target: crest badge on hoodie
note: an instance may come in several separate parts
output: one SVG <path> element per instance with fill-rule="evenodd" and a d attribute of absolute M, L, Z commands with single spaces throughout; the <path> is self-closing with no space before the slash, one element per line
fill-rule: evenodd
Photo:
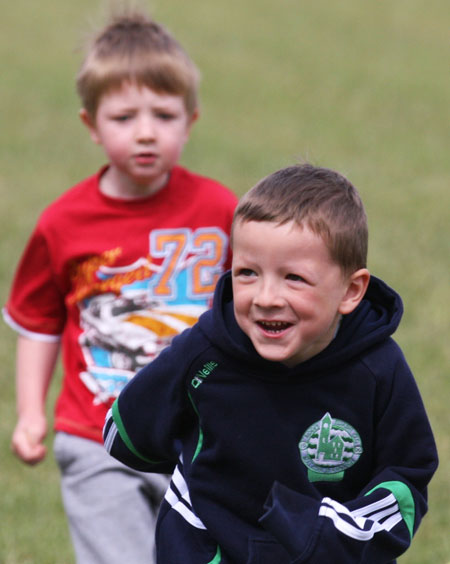
<path fill-rule="evenodd" d="M 299 443 L 301 459 L 308 469 L 308 478 L 311 482 L 322 481 L 341 481 L 344 476 L 344 472 L 358 461 L 363 451 L 361 439 L 357 431 L 349 424 L 339 419 L 335 419 L 327 412 L 321 419 L 309 427 L 303 435 Z"/>

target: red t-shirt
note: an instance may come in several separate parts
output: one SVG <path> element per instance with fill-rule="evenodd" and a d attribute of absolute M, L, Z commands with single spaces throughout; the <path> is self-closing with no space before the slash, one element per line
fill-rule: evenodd
<path fill-rule="evenodd" d="M 105 168 L 67 191 L 43 212 L 23 254 L 15 275 L 9 299 L 4 309 L 5 320 L 20 333 L 28 337 L 50 341 L 62 338 L 64 376 L 62 388 L 55 409 L 55 429 L 99 441 L 107 409 L 123 387 L 139 368 L 151 361 L 174 336 L 195 323 L 199 315 L 209 307 L 217 279 L 224 270 L 230 267 L 229 232 L 237 198 L 231 191 L 213 180 L 194 174 L 180 167 L 174 167 L 167 185 L 153 196 L 140 199 L 124 200 L 107 197 L 99 191 L 99 179 Z"/>

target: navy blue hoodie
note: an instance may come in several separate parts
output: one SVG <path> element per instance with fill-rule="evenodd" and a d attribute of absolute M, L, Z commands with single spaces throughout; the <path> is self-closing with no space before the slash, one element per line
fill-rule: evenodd
<path fill-rule="evenodd" d="M 193 328 L 182 333 L 158 358 L 136 375 L 119 396 L 108 415 L 104 432 L 105 446 L 111 455 L 137 470 L 174 473 L 159 515 L 157 535 L 158 564 L 334 564 L 379 564 L 391 562 L 407 549 L 427 509 L 426 488 L 438 464 L 433 436 L 417 386 L 402 353 L 391 337 L 401 320 L 402 306 L 399 296 L 380 280 L 372 276 L 366 296 L 354 312 L 344 317 L 335 339 L 318 355 L 294 367 L 262 359 L 237 324 L 233 313 L 231 277 L 227 272 L 217 286 L 213 308 L 204 314 Z"/>

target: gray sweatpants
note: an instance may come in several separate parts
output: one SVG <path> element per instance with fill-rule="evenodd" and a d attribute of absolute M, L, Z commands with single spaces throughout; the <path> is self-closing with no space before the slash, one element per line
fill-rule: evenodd
<path fill-rule="evenodd" d="M 54 441 L 54 454 L 61 471 L 61 486 L 64 507 L 68 518 L 70 531 L 76 555 L 76 564 L 151 564 L 155 562 L 154 553 L 154 533 L 158 509 L 170 479 L 164 475 L 141 473 L 128 468 L 111 457 L 99 443 L 64 433 L 58 432 Z"/>

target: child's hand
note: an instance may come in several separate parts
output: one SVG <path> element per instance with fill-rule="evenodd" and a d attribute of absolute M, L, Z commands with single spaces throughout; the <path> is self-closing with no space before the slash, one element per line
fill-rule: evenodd
<path fill-rule="evenodd" d="M 47 449 L 43 442 L 47 432 L 47 423 L 45 417 L 41 417 L 34 421 L 27 421 L 19 420 L 13 433 L 11 444 L 12 450 L 16 456 L 26 464 L 33 465 L 42 461 L 46 457 Z"/>

